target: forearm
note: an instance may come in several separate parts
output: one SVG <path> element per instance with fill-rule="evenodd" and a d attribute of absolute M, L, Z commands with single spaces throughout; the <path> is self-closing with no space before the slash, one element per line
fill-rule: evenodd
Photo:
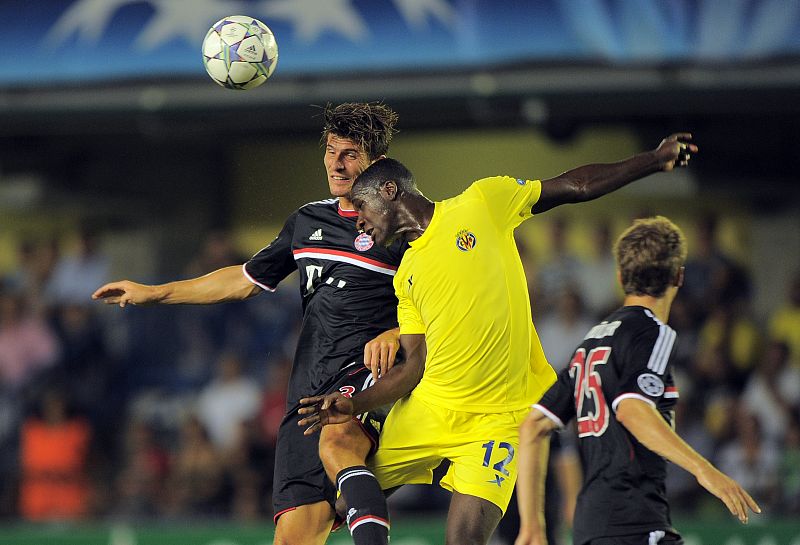
<path fill-rule="evenodd" d="M 661 170 L 662 165 L 654 151 L 638 154 L 628 159 L 616 163 L 584 165 L 568 171 L 561 175 L 574 186 L 574 202 L 580 202 L 592 200 L 621 188 L 630 183 Z"/>
<path fill-rule="evenodd" d="M 206 275 L 197 278 L 153 286 L 156 293 L 156 302 L 163 304 L 210 304 L 230 301 L 243 300 L 261 291 L 257 286 L 253 284 L 244 276 L 241 265 L 237 265 L 219 269 Z"/>
<path fill-rule="evenodd" d="M 353 414 L 357 415 L 394 402 L 411 392 L 421 379 L 425 361 L 421 362 L 408 358 L 404 363 L 400 363 L 394 366 L 370 387 L 352 397 L 353 409 Z"/>
<path fill-rule="evenodd" d="M 531 532 L 544 534 L 545 530 L 544 511 L 545 482 L 549 456 L 550 434 L 552 427 L 535 409 L 520 428 L 520 445 L 518 461 L 518 480 L 516 488 L 521 527 Z"/>
<path fill-rule="evenodd" d="M 678 436 L 659 413 L 651 406 L 643 401 L 628 399 L 620 403 L 617 412 L 617 418 L 634 437 L 647 448 L 679 466 L 696 476 L 704 469 L 708 468 L 711 464 Z"/>

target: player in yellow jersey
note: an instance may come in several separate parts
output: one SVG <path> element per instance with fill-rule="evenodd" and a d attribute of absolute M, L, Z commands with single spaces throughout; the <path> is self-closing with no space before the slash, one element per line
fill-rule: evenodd
<path fill-rule="evenodd" d="M 355 180 L 349 197 L 359 214 L 357 226 L 383 246 L 401 237 L 410 243 L 394 279 L 404 363 L 392 367 L 391 358 L 382 359 L 381 378 L 370 388 L 348 399 L 339 393 L 305 398 L 300 423 L 311 434 L 328 424 L 345 422 L 370 409 L 397 400 L 386 421 L 378 450 L 369 465 L 385 491 L 407 483 L 432 483 L 432 470 L 447 458 L 451 464 L 440 485 L 453 492 L 447 523 L 447 544 L 486 544 L 505 511 L 516 479 L 516 453 L 519 443 L 518 429 L 529 408 L 554 381 L 555 375 L 545 358 L 532 322 L 526 279 L 513 236 L 514 229 L 526 219 L 562 204 L 591 200 L 652 173 L 686 165 L 697 148 L 683 132 L 664 139 L 656 149 L 617 163 L 585 165 L 544 181 L 499 177 L 481 179 L 457 197 L 434 203 L 421 195 L 409 171 L 396 160 L 383 159 L 370 166 Z M 348 505 L 348 520 L 369 519 L 372 506 Z"/>

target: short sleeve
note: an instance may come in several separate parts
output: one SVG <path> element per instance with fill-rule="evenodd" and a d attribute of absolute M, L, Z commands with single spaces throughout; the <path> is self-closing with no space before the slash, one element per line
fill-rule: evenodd
<path fill-rule="evenodd" d="M 419 312 L 409 297 L 405 294 L 396 292 L 398 299 L 398 304 L 397 311 L 400 330 L 400 334 L 425 334 L 426 330 L 425 325 Z"/>
<path fill-rule="evenodd" d="M 664 397 L 669 397 L 674 388 L 669 369 L 669 365 L 672 355 L 676 333 L 673 329 L 664 324 L 654 324 L 633 337 L 629 346 L 624 349 L 617 391 L 613 393 L 612 409 L 616 411 L 619 402 L 626 398 L 637 398 L 649 403 L 655 407 L 658 401 Z"/>
<path fill-rule="evenodd" d="M 547 391 L 539 402 L 532 406 L 541 412 L 548 418 L 557 424 L 559 428 L 564 428 L 568 422 L 575 418 L 574 388 L 570 374 L 570 370 L 568 366 L 559 373 L 556 381 Z"/>
<path fill-rule="evenodd" d="M 296 269 L 292 248 L 292 241 L 297 214 L 295 211 L 287 220 L 277 237 L 266 247 L 261 250 L 243 265 L 244 274 L 249 280 L 260 287 L 269 291 L 274 291 L 279 283 L 287 276 Z"/>
<path fill-rule="evenodd" d="M 540 198 L 541 192 L 541 182 L 537 180 L 518 179 L 506 176 L 484 178 L 477 181 L 472 186 L 478 189 L 486 201 L 491 214 L 496 224 L 504 228 L 513 229 L 520 225 L 525 220 L 532 217 L 532 208 Z"/>

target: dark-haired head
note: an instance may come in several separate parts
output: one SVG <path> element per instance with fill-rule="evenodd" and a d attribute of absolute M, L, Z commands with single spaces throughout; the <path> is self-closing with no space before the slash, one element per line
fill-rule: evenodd
<path fill-rule="evenodd" d="M 371 236 L 376 244 L 387 246 L 409 229 L 409 224 L 416 225 L 420 222 L 415 218 L 416 208 L 414 203 L 428 202 L 416 187 L 412 173 L 398 160 L 383 158 L 373 163 L 358 176 L 352 186 L 349 197 L 358 213 L 357 227 Z"/>
<path fill-rule="evenodd" d="M 389 158 L 384 158 L 373 163 L 359 175 L 355 181 L 351 190 L 351 201 L 358 195 L 364 195 L 368 193 L 374 193 L 380 189 L 387 181 L 393 181 L 397 186 L 399 192 L 418 192 L 413 176 L 409 169 L 397 160 Z"/>
<path fill-rule="evenodd" d="M 369 102 L 367 103 L 344 103 L 337 106 L 328 103 L 324 110 L 324 118 L 321 145 L 326 145 L 330 135 L 350 140 L 361 148 L 371 162 L 388 152 L 389 144 L 396 130 L 394 127 L 399 117 L 391 108 L 379 102 Z"/>

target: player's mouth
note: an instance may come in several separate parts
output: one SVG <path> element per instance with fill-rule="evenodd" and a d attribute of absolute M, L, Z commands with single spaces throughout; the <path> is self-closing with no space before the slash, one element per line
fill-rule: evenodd
<path fill-rule="evenodd" d="M 329 178 L 333 183 L 338 184 L 350 184 L 353 182 L 352 178 L 340 176 L 341 175 L 329 175 Z"/>

